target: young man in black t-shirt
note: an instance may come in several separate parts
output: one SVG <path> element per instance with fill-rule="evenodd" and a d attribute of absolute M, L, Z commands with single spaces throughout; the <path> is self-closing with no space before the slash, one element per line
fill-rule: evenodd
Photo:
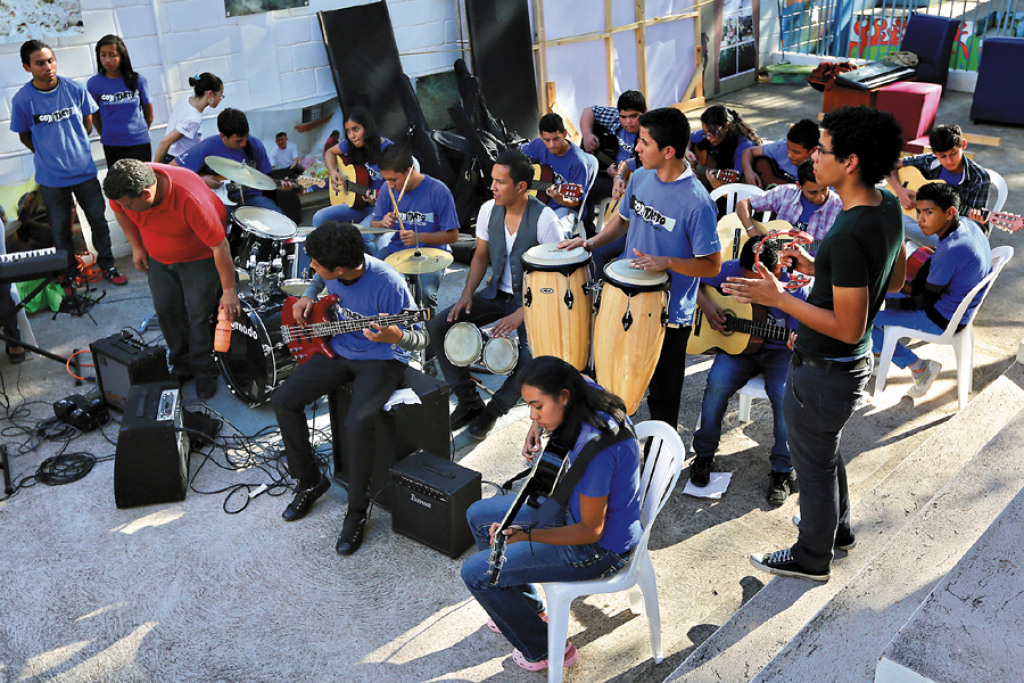
<path fill-rule="evenodd" d="M 784 398 L 784 414 L 793 464 L 798 474 L 801 512 L 798 541 L 790 548 L 751 555 L 751 563 L 769 573 L 828 581 L 834 546 L 845 551 L 854 547 L 846 472 L 840 449 L 840 436 L 872 372 L 871 333 L 873 320 L 888 291 L 898 291 L 905 278 L 906 255 L 903 246 L 902 213 L 897 199 L 890 192 L 877 190 L 874 185 L 892 171 L 902 146 L 901 128 L 891 114 L 864 107 L 847 107 L 828 113 L 822 122 L 823 132 L 813 160 L 817 182 L 833 187 L 842 200 L 843 208 L 813 259 L 802 248 L 787 248 L 785 253 L 793 258 L 799 271 L 816 277 L 806 303 L 787 294 L 775 277 L 761 266 L 763 280 L 733 278 L 722 288 L 741 302 L 754 302 L 779 308 L 800 321 Z"/>

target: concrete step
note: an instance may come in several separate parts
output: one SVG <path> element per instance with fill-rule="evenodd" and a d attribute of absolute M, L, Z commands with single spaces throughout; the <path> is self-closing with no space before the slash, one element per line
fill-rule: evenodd
<path fill-rule="evenodd" d="M 931 437 L 906 458 L 870 491 L 854 504 L 853 520 L 859 546 L 848 554 L 839 552 L 833 564 L 831 580 L 824 584 L 778 577 L 774 578 L 692 653 L 665 681 L 693 683 L 712 681 L 749 681 L 760 672 L 807 623 L 888 545 L 897 533 L 928 506 L 950 481 L 1024 406 L 1024 368 L 1018 362 L 977 395 L 965 409 L 934 428 Z M 928 589 L 924 587 L 917 602 L 922 600 Z M 823 672 L 819 668 L 814 680 Z"/>
<path fill-rule="evenodd" d="M 1017 494 L 995 521 L 949 573 L 938 584 L 886 648 L 876 670 L 874 683 L 958 683 L 969 680 L 1004 681 L 1019 680 L 1024 659 L 1024 645 L 1018 636 L 1024 629 L 1024 602 L 1020 601 L 1022 559 L 1020 531 L 1024 524 L 1024 494 L 1023 490 Z M 992 494 L 1002 497 L 1002 477 L 993 473 Z M 1012 450 L 1004 454 L 1008 457 L 1020 452 L 1019 441 L 1007 444 Z M 1011 433 L 1018 437 L 1024 436 L 1019 418 Z M 996 440 L 1002 442 L 1011 430 L 1004 430 Z"/>
<path fill-rule="evenodd" d="M 1020 412 L 964 466 L 917 516 L 891 537 L 884 549 L 823 607 L 755 678 L 752 683 L 790 683 L 800 681 L 859 682 L 872 680 L 880 656 L 895 635 L 956 564 L 963 557 L 1024 486 L 1024 457 L 1019 445 L 1024 433 L 1024 412 Z M 916 644 L 937 662 L 948 662 L 960 645 L 951 649 L 937 646 L 927 637 Z M 949 680 L 978 680 L 976 671 L 966 677 Z M 1017 554 L 1001 553 L 999 558 L 1012 560 Z M 1011 680 L 1002 676 L 987 680 Z M 965 635 L 958 631 L 956 639 Z"/>

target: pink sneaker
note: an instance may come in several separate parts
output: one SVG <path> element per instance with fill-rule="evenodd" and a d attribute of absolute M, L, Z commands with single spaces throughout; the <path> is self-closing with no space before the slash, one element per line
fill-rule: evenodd
<path fill-rule="evenodd" d="M 514 649 L 512 655 L 513 661 L 522 668 L 529 671 L 541 671 L 549 668 L 548 659 L 544 659 L 538 662 L 528 662 L 518 649 Z M 577 648 L 569 641 L 566 641 L 566 645 L 564 655 L 564 667 L 571 667 L 578 663 L 579 655 Z"/>
<path fill-rule="evenodd" d="M 493 620 L 489 618 L 487 621 L 487 626 L 491 631 L 500 635 L 502 633 Z M 546 624 L 548 620 L 548 616 L 545 614 L 540 617 Z"/>

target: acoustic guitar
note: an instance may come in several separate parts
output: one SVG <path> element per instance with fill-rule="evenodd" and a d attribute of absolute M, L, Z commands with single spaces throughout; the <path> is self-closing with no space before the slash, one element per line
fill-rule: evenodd
<path fill-rule="evenodd" d="M 723 261 L 739 258 L 739 254 L 744 244 L 749 240 L 754 238 L 748 236 L 744 227 L 737 214 L 733 213 L 725 216 L 719 220 L 717 229 L 720 241 L 722 245 L 721 257 Z M 794 226 L 786 221 L 777 219 L 763 223 L 753 220 L 753 227 L 762 235 L 766 235 L 772 231 L 782 231 L 793 230 Z M 811 244 L 803 246 L 807 251 L 814 252 L 818 250 L 823 240 L 815 240 Z M 788 242 L 793 240 L 788 236 L 781 236 L 774 239 L 782 248 Z"/>
<path fill-rule="evenodd" d="M 761 187 L 766 191 L 778 185 L 797 183 L 794 177 L 782 170 L 778 163 L 773 159 L 764 155 L 753 157 L 751 164 L 752 169 L 759 177 L 762 183 Z"/>
<path fill-rule="evenodd" d="M 968 215 L 974 219 L 973 212 L 977 211 L 977 220 L 982 223 L 987 223 L 1002 230 L 1009 232 L 1017 232 L 1024 228 L 1024 219 L 1020 215 L 1003 212 L 995 212 L 983 207 L 983 209 L 971 210 Z M 916 193 L 923 186 L 930 183 L 946 183 L 942 180 L 929 180 L 924 177 L 920 170 L 912 166 L 904 166 L 897 170 L 897 178 L 901 186 Z M 917 217 L 916 208 L 907 209 L 901 206 L 904 214 L 915 221 Z"/>
<path fill-rule="evenodd" d="M 705 297 L 722 309 L 727 318 L 724 332 L 720 332 L 712 328 L 699 305 L 695 311 L 692 331 L 687 344 L 687 354 L 704 354 L 714 347 L 731 355 L 743 355 L 755 353 L 766 339 L 778 341 L 788 341 L 790 331 L 788 327 L 772 325 L 767 322 L 767 310 L 762 305 L 737 303 L 733 298 L 708 285 L 701 285 L 701 290 Z"/>
<path fill-rule="evenodd" d="M 923 287 L 927 277 L 928 270 L 927 265 L 935 252 L 935 248 L 926 246 L 917 249 L 907 257 L 906 268 L 906 277 L 904 285 L 901 288 L 900 292 L 908 296 L 913 296 L 919 293 Z M 920 278 L 921 282 L 915 282 Z"/>
<path fill-rule="evenodd" d="M 567 183 L 559 184 L 555 182 L 555 173 L 551 166 L 546 164 L 533 164 L 534 179 L 528 183 L 528 194 L 536 198 L 539 193 L 545 193 L 550 188 L 554 188 L 564 198 L 571 201 L 579 200 L 582 196 L 584 189 L 580 184 Z"/>
<path fill-rule="evenodd" d="M 309 315 L 310 322 L 301 322 L 294 317 L 293 307 L 299 298 L 292 296 L 287 298 L 281 311 L 281 337 L 295 360 L 301 365 L 314 355 L 321 354 L 333 359 L 337 354 L 330 346 L 329 341 L 334 335 L 356 332 L 369 328 L 374 324 L 383 327 L 394 325 L 408 326 L 429 320 L 429 309 L 408 309 L 399 314 L 394 315 L 362 317 L 345 320 L 337 320 L 333 313 L 333 308 L 338 302 L 337 295 L 329 295 L 322 298 L 314 304 Z"/>
<path fill-rule="evenodd" d="M 366 195 L 375 193 L 372 187 L 372 181 L 368 170 L 363 164 L 352 164 L 346 154 L 340 154 L 337 159 L 337 168 L 342 180 L 340 187 L 336 189 L 328 179 L 328 184 L 330 192 L 330 199 L 332 206 L 345 205 L 354 208 L 362 208 L 369 205 Z"/>

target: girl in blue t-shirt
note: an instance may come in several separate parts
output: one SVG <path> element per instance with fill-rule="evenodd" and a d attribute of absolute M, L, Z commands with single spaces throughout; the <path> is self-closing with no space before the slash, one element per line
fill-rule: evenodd
<path fill-rule="evenodd" d="M 701 116 L 702 130 L 693 132 L 687 154 L 688 160 L 692 163 L 697 163 L 708 168 L 725 169 L 734 169 L 742 173 L 742 155 L 745 150 L 752 147 L 762 145 L 762 141 L 753 128 L 743 120 L 739 113 L 722 105 L 716 105 L 705 110 Z M 708 185 L 707 177 L 703 174 L 698 174 L 703 182 Z"/>
<path fill-rule="evenodd" d="M 93 123 L 100 134 L 108 169 L 119 159 L 128 158 L 149 161 L 152 157 L 149 129 L 153 121 L 153 109 L 145 77 L 134 70 L 126 47 L 122 39 L 116 35 L 108 34 L 100 39 L 96 45 L 98 73 L 89 79 L 86 88 L 98 105 L 98 116 L 93 117 Z"/>
<path fill-rule="evenodd" d="M 356 223 L 366 222 L 373 210 L 377 193 L 384 183 L 378 166 L 382 151 L 394 144 L 390 140 L 381 136 L 369 111 L 362 107 L 354 107 L 344 122 L 345 138 L 325 152 L 324 159 L 330 173 L 330 183 L 335 187 L 341 184 L 344 179 L 338 170 L 340 155 L 345 155 L 350 165 L 363 165 L 368 172 L 371 192 L 364 197 L 365 205 L 358 207 L 351 207 L 345 204 L 334 205 L 320 210 L 313 215 L 312 224 L 314 228 L 328 220 Z M 372 235 L 363 235 L 368 247 Z"/>
<path fill-rule="evenodd" d="M 549 523 L 535 529 L 534 522 L 537 511 L 525 504 L 514 520 L 515 524 L 503 532 L 506 539 L 504 563 L 495 586 L 490 585 L 491 536 L 511 506 L 511 496 L 497 496 L 474 503 L 466 513 L 479 550 L 464 563 L 462 579 L 489 616 L 488 628 L 503 635 L 515 647 L 512 656 L 517 665 L 534 672 L 548 667 L 546 612 L 535 583 L 590 580 L 620 571 L 641 538 L 640 454 L 637 440 L 632 437 L 599 451 L 575 486 L 565 509 Z M 532 459 L 541 428 L 550 434 L 550 444 L 565 448 L 571 466 L 589 440 L 617 424 L 622 428 L 629 424 L 622 399 L 585 379 L 572 365 L 552 356 L 540 356 L 523 371 L 522 396 L 530 407 L 533 425 L 523 454 Z M 567 641 L 564 652 L 550 653 L 564 658 L 565 667 L 575 665 L 579 651 Z"/>

